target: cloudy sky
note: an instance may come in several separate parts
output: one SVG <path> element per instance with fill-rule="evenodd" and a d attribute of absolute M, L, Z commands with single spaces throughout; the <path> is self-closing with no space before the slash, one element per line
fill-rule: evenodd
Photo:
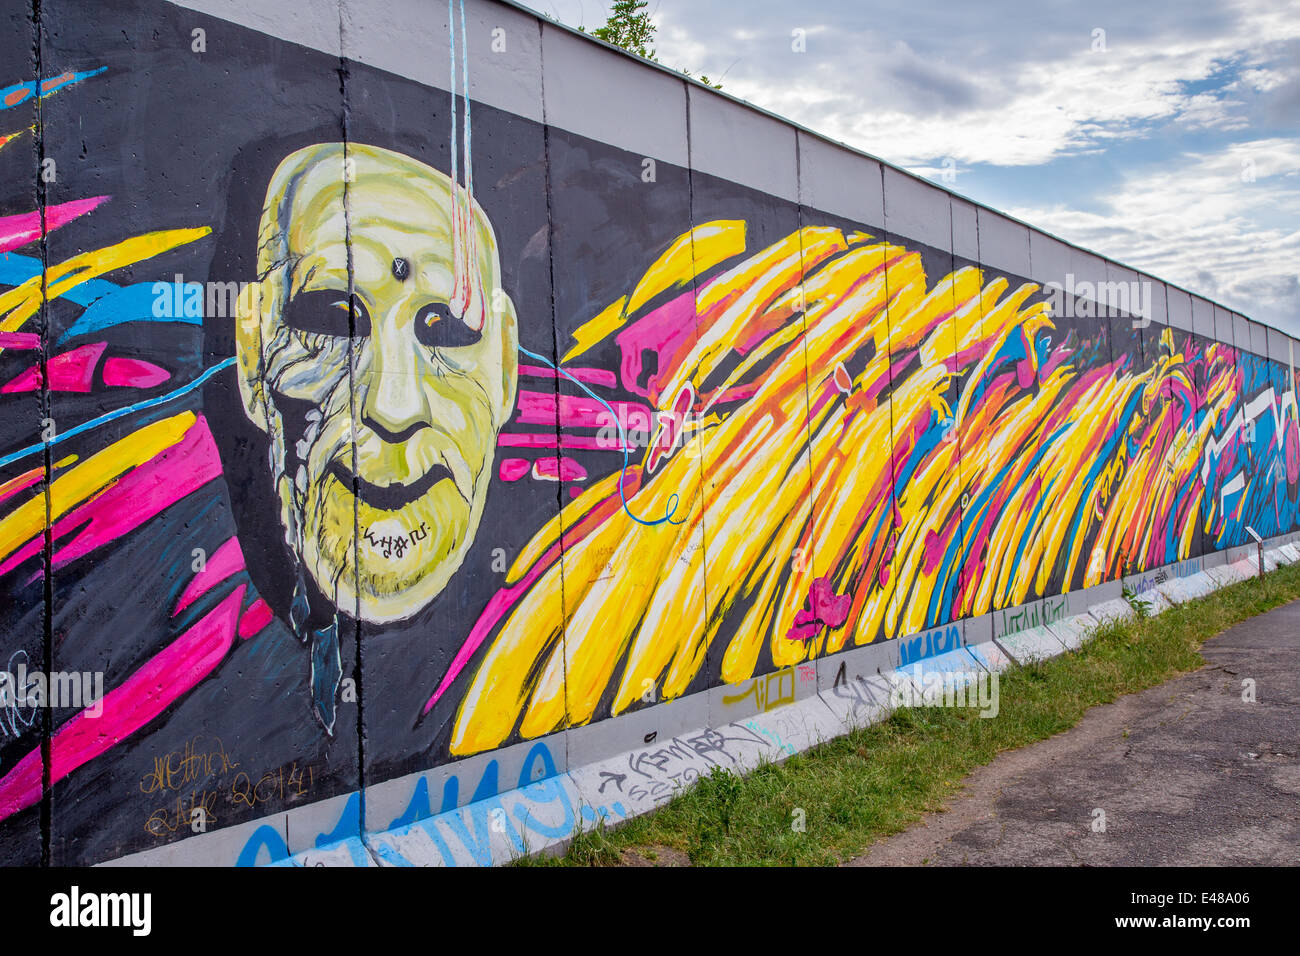
<path fill-rule="evenodd" d="M 722 81 L 725 91 L 921 175 L 1073 242 L 1212 298 L 1242 313 L 1300 336 L 1300 4 L 1290 0 L 1030 0 L 918 0 L 891 4 L 868 0 L 651 0 L 659 61 Z M 603 25 L 610 4 L 601 0 L 528 0 L 529 6 L 575 27 Z M 794 30 L 804 30 L 806 51 L 791 49 Z"/>

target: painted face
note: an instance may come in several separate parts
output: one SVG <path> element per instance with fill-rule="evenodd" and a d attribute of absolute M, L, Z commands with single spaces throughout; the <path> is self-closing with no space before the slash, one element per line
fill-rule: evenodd
<path fill-rule="evenodd" d="M 513 305 L 501 289 L 495 235 L 483 211 L 444 174 L 396 152 L 355 144 L 334 143 L 300 149 L 282 161 L 268 189 L 259 235 L 258 278 L 241 298 L 237 336 L 241 394 L 247 415 L 270 437 L 270 465 L 287 543 L 317 587 L 337 608 L 375 623 L 407 618 L 433 599 L 459 567 L 478 527 L 492 470 L 497 433 L 514 406 L 517 365 L 517 327 Z"/>

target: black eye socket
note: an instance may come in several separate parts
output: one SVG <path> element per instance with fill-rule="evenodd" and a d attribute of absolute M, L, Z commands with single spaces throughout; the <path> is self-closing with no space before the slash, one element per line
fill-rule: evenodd
<path fill-rule="evenodd" d="M 304 333 L 346 337 L 353 333 L 359 338 L 370 334 L 370 318 L 363 302 L 355 294 L 351 298 L 351 311 L 349 307 L 349 297 L 346 292 L 335 290 L 321 290 L 298 293 L 287 305 L 284 312 L 284 322 L 291 328 Z"/>
<path fill-rule="evenodd" d="M 420 310 L 416 317 L 415 330 L 416 338 L 422 345 L 432 348 L 457 348 L 476 344 L 481 338 L 481 332 L 474 331 L 461 320 L 455 317 L 446 303 L 435 303 Z"/>

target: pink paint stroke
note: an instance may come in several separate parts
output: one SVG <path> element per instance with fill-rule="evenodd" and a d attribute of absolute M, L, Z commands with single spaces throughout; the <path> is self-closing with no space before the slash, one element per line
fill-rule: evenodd
<path fill-rule="evenodd" d="M 554 433 L 522 433 L 502 432 L 498 437 L 498 445 L 504 447 L 537 448 L 555 449 L 558 442 Z M 598 436 L 562 435 L 557 447 L 577 450 L 622 451 L 624 446 L 616 439 L 612 440 Z M 630 451 L 638 451 L 637 446 L 629 443 L 625 447 Z"/>
<path fill-rule="evenodd" d="M 237 537 L 232 536 L 215 551 L 211 558 L 205 561 L 204 568 L 193 577 L 181 596 L 172 615 L 174 617 L 213 587 L 237 573 L 245 570 L 245 560 Z"/>
<path fill-rule="evenodd" d="M 587 476 L 587 471 L 577 461 L 564 456 L 557 458 L 540 458 L 532 463 L 532 477 L 535 479 L 567 482 L 584 480 Z"/>
<path fill-rule="evenodd" d="M 0 218 L 0 253 L 5 253 L 23 246 L 41 237 L 41 215 L 39 211 Z M 89 212 L 111 197 L 103 195 L 81 200 L 75 200 L 47 207 L 45 211 L 45 230 L 47 234 L 76 218 Z"/>
<path fill-rule="evenodd" d="M 25 490 L 39 483 L 44 477 L 44 466 L 31 470 L 11 480 L 12 483 L 6 483 L 0 486 L 0 503 Z"/>
<path fill-rule="evenodd" d="M 603 403 L 591 398 L 560 395 L 557 415 L 555 394 L 521 390 L 518 396 L 516 423 L 526 425 L 555 425 L 557 421 L 562 429 L 615 427 L 620 422 L 628 429 L 649 429 L 652 418 L 651 408 L 639 403 L 618 401 L 610 402 L 609 406 L 618 417 L 618 422 L 611 420 L 609 411 Z"/>
<path fill-rule="evenodd" d="M 245 587 L 241 585 L 227 598 L 124 681 L 103 697 L 101 713 L 97 717 L 84 710 L 60 727 L 50 740 L 50 780 L 52 785 L 116 745 L 160 715 L 171 704 L 210 674 L 225 657 L 233 644 Z M 0 782 L 0 820 L 36 803 L 41 797 L 41 756 L 39 747 L 22 758 Z"/>
<path fill-rule="evenodd" d="M 650 312 L 620 333 L 615 339 L 621 350 L 621 374 L 624 387 L 629 391 L 657 402 L 658 376 L 670 376 L 673 366 L 672 357 L 696 330 L 695 292 L 689 290 Z M 643 370 L 643 354 L 647 351 L 657 354 L 657 372 L 643 388 L 637 384 Z"/>
<path fill-rule="evenodd" d="M 39 349 L 41 345 L 41 337 L 39 333 L 4 332 L 0 332 L 0 349 L 31 350 Z"/>
<path fill-rule="evenodd" d="M 611 388 L 617 386 L 617 376 L 611 371 L 596 368 L 576 367 L 564 367 L 565 377 L 571 377 L 585 383 L 599 385 Z M 520 375 L 552 379 L 556 378 L 558 373 L 553 369 L 528 365 L 519 365 L 518 370 Z"/>
<path fill-rule="evenodd" d="M 254 636 L 267 626 L 273 618 L 273 613 L 269 605 L 259 597 L 244 613 L 239 622 L 238 629 L 239 638 L 246 640 Z"/>
<path fill-rule="evenodd" d="M 170 372 L 152 363 L 136 359 L 117 357 L 111 357 L 105 360 L 102 372 L 102 378 L 105 386 L 148 388 L 164 383 L 171 378 Z"/>
<path fill-rule="evenodd" d="M 506 458 L 501 460 L 498 472 L 500 479 L 506 482 L 515 482 L 528 475 L 531 469 L 531 463 L 528 459 L 516 458 Z"/>
<path fill-rule="evenodd" d="M 200 415 L 178 443 L 118 479 L 94 497 L 54 523 L 51 533 L 55 542 L 76 530 L 76 536 L 53 554 L 53 566 L 58 568 L 129 532 L 222 473 L 220 459 L 205 418 Z M 39 551 L 44 540 L 37 536 L 0 564 L 1 576 Z M 38 570 L 31 580 L 39 578 L 44 572 Z"/>
<path fill-rule="evenodd" d="M 829 579 L 824 577 L 818 577 L 810 584 L 808 601 L 810 609 L 797 612 L 793 625 L 787 633 L 787 638 L 795 640 L 808 640 L 815 636 L 823 625 L 833 628 L 842 626 L 847 619 L 852 603 L 851 595 L 837 595 Z"/>
<path fill-rule="evenodd" d="M 108 345 L 105 341 L 81 346 L 51 357 L 47 363 L 50 390 L 55 392 L 88 393 L 92 390 L 94 372 L 100 357 Z M 41 385 L 41 373 L 39 365 L 33 365 L 0 388 L 0 393 L 16 393 L 37 391 Z"/>
<path fill-rule="evenodd" d="M 451 685 L 481 644 L 505 615 L 529 589 L 538 577 L 554 565 L 563 550 L 582 540 L 621 507 L 620 496 L 611 494 L 591 507 L 575 525 L 562 532 L 558 543 L 551 546 L 516 585 L 500 589 L 490 600 L 456 655 L 439 685 L 425 706 L 423 713 L 427 714 Z M 628 495 L 634 495 L 640 489 L 639 474 L 635 470 L 627 472 L 625 484 Z"/>

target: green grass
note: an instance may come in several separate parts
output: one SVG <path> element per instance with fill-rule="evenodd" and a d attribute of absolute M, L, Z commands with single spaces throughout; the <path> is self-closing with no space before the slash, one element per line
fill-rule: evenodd
<path fill-rule="evenodd" d="M 1005 672 L 1000 677 L 1000 713 L 995 719 L 981 719 L 975 710 L 944 708 L 901 708 L 883 722 L 844 735 L 776 764 L 764 764 L 743 777 L 721 771 L 703 779 L 654 812 L 630 819 L 615 829 L 602 828 L 575 837 L 562 857 L 540 856 L 516 860 L 516 865 L 618 865 L 628 849 L 652 860 L 657 845 L 683 850 L 695 865 L 833 865 L 864 852 L 872 843 L 915 824 L 925 812 L 944 809 L 970 771 L 991 761 L 998 753 L 1045 739 L 1073 727 L 1089 708 L 1160 683 L 1201 666 L 1200 644 L 1234 624 L 1300 597 L 1300 564 L 1281 568 L 1262 579 L 1244 581 L 1156 616 L 1102 624 L 1080 651 Z M 806 832 L 795 832 L 791 824 L 796 807 L 806 812 Z"/>

